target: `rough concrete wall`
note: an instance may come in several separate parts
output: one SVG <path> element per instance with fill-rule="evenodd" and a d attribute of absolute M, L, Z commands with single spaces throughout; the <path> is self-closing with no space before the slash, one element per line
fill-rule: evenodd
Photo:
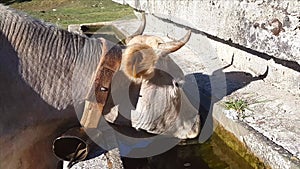
<path fill-rule="evenodd" d="M 179 0 L 113 0 L 120 3 L 126 3 L 137 9 L 144 10 L 158 17 L 188 26 L 224 40 L 238 44 L 266 54 L 271 55 L 277 58 L 296 62 L 296 63 L 300 64 L 300 0 L 238 0 Z"/>
<path fill-rule="evenodd" d="M 283 91 L 287 91 L 300 97 L 299 88 L 300 90 L 300 75 L 299 71 L 295 71 L 291 65 L 283 63 L 277 63 L 277 60 L 273 58 L 263 58 L 266 56 L 257 56 L 255 52 L 250 52 L 241 48 L 237 48 L 235 45 L 227 44 L 220 40 L 213 38 L 208 37 L 200 33 L 194 32 L 186 46 L 188 46 L 194 53 L 198 55 L 198 60 L 201 60 L 204 65 L 208 66 L 211 71 L 213 71 L 220 68 L 220 62 L 230 63 L 233 55 L 234 57 L 234 67 L 244 71 L 251 73 L 254 77 L 264 73 L 268 66 L 269 70 L 267 78 L 263 79 L 271 85 Z M 161 36 L 165 36 L 168 34 L 172 37 L 178 38 L 182 36 L 186 33 L 186 29 L 175 23 L 169 23 L 159 18 L 152 15 L 146 15 L 147 27 L 146 25 L 145 34 L 155 34 Z M 116 22 L 114 26 L 118 27 L 125 34 L 129 29 L 135 30 L 139 25 L 139 21 L 135 24 L 128 22 L 128 24 L 119 24 Z M 187 66 L 192 67 L 196 70 L 202 66 L 195 64 L 198 62 L 192 62 Z M 126 34 L 130 34 L 134 32 L 129 32 Z M 212 59 L 216 57 L 218 59 Z"/>

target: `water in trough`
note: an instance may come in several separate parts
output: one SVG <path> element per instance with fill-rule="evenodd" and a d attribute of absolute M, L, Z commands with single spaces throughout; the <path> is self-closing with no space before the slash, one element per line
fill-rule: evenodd
<path fill-rule="evenodd" d="M 166 152 L 162 154 L 153 157 L 147 158 L 138 159 L 130 158 L 123 158 L 123 161 L 125 169 L 252 169 L 249 163 L 224 143 L 217 135 L 218 134 L 213 134 L 211 138 L 204 143 L 198 144 L 178 145 Z"/>

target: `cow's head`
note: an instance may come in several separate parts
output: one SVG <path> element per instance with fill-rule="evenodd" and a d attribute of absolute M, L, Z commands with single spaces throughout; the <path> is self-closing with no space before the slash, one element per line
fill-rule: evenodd
<path fill-rule="evenodd" d="M 145 15 L 142 16 L 143 22 L 144 23 L 140 25 L 139 29 L 125 40 L 126 48 L 123 54 L 123 58 L 122 59 L 124 71 L 127 76 L 132 80 L 136 82 L 140 82 L 143 80 L 149 80 L 153 78 L 155 71 L 155 66 L 158 60 L 179 49 L 187 43 L 191 35 L 191 31 L 188 31 L 186 35 L 182 39 L 178 40 L 173 39 L 173 41 L 169 42 L 164 42 L 163 39 L 157 36 L 149 35 L 142 35 L 146 24 Z"/>
<path fill-rule="evenodd" d="M 184 74 L 178 65 L 170 58 L 167 55 L 178 50 L 187 43 L 191 35 L 191 31 L 188 31 L 186 35 L 178 41 L 174 39 L 169 42 L 164 42 L 162 38 L 150 35 L 142 35 L 145 25 L 145 17 L 143 14 L 143 23 L 140 27 L 137 32 L 130 36 L 126 40 L 126 48 L 123 53 L 121 70 L 123 75 L 116 75 L 113 81 L 112 94 L 114 102 L 119 107 L 110 109 L 110 113 L 106 113 L 105 117 L 108 121 L 116 122 L 117 114 L 130 118 L 131 126 L 137 129 L 145 130 L 150 133 L 159 134 L 168 134 L 183 139 L 196 137 L 199 132 L 199 128 L 200 124 L 198 110 L 192 106 L 182 89 Z M 130 111 L 127 107 L 124 98 L 129 98 L 133 106 Z M 122 96 L 129 94 L 131 96 Z M 128 113 L 131 115 L 123 115 Z"/>

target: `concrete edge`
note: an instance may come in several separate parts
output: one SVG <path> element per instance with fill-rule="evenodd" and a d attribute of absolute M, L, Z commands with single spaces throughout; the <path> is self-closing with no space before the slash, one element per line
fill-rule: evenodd
<path fill-rule="evenodd" d="M 226 109 L 222 106 L 220 101 L 214 105 L 212 114 L 214 119 L 226 130 L 234 135 L 238 140 L 244 144 L 246 148 L 250 150 L 256 156 L 266 164 L 272 167 L 281 168 L 298 169 L 300 165 L 300 161 L 294 159 L 293 155 L 286 150 L 282 147 L 276 144 L 262 134 L 257 132 L 257 131 L 245 123 L 240 121 L 230 119 L 225 116 L 224 112 Z"/>
<path fill-rule="evenodd" d="M 124 169 L 123 163 L 121 159 L 120 153 L 118 149 L 119 148 L 116 148 L 109 151 L 91 159 L 87 160 L 81 161 L 75 164 L 70 168 L 73 169 L 93 169 L 97 168 L 106 169 Z M 68 169 L 67 165 L 68 165 L 69 162 L 67 161 L 63 161 L 63 169 Z"/>

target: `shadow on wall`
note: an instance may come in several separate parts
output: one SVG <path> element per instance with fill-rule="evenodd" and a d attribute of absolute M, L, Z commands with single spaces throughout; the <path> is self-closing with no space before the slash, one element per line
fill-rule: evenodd
<path fill-rule="evenodd" d="M 213 132 L 213 119 L 212 115 L 213 109 L 213 105 L 224 97 L 231 94 L 235 91 L 244 87 L 251 83 L 251 82 L 259 80 L 263 80 L 267 76 L 268 72 L 268 66 L 265 73 L 256 77 L 247 72 L 239 71 L 223 72 L 223 70 L 229 67 L 233 64 L 234 55 L 230 64 L 222 68 L 216 70 L 210 75 L 199 73 L 190 74 L 185 77 L 186 79 L 195 79 L 198 86 L 200 102 L 199 109 L 200 116 L 201 122 L 201 133 L 204 129 L 205 135 L 203 138 L 199 138 L 199 141 L 202 142 L 209 138 Z M 223 95 L 215 92 L 219 91 L 213 91 L 211 82 L 213 76 L 219 77 L 217 76 L 221 74 L 225 76 L 226 81 L 223 85 L 225 93 Z M 217 98 L 214 93 L 219 95 Z"/>
<path fill-rule="evenodd" d="M 1 3 L 5 5 L 10 5 L 14 3 L 20 3 L 30 1 L 32 0 L 0 0 L 0 4 Z"/>

